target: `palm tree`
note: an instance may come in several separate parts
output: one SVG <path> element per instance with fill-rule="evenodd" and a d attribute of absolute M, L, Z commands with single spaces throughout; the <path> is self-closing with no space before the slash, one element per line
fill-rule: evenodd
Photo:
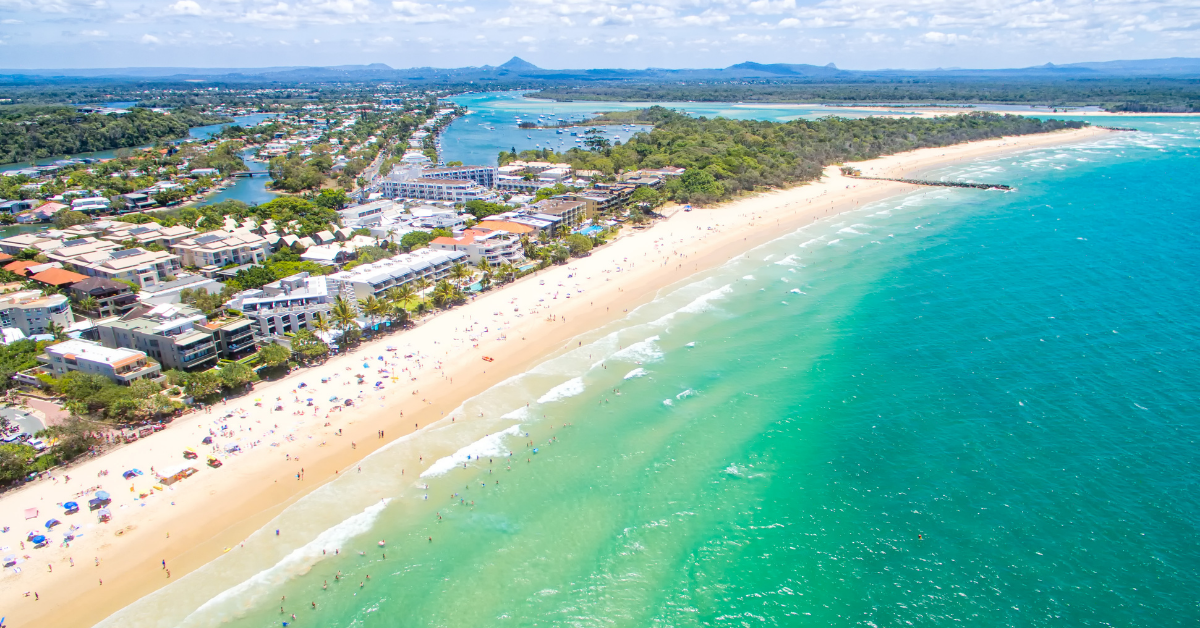
<path fill-rule="evenodd" d="M 308 326 L 315 332 L 327 332 L 330 328 L 328 323 L 325 317 L 318 313 L 310 323 Z"/>
<path fill-rule="evenodd" d="M 78 302 L 78 306 L 82 311 L 97 313 L 98 315 L 99 304 L 98 300 L 89 295 Z"/>
<path fill-rule="evenodd" d="M 455 263 L 450 270 L 450 276 L 460 285 L 467 279 L 471 277 L 473 273 L 465 264 L 459 263 Z"/>
<path fill-rule="evenodd" d="M 519 269 L 511 262 L 506 262 L 501 268 L 501 273 L 504 281 L 514 281 Z"/>
<path fill-rule="evenodd" d="M 388 305 L 388 314 L 392 321 L 394 323 L 401 326 L 406 325 L 409 319 L 409 312 L 402 302 L 393 302 Z"/>
<path fill-rule="evenodd" d="M 415 295 L 413 287 L 410 284 L 406 283 L 399 286 L 388 289 L 386 296 L 388 301 L 393 304 L 397 304 L 405 308 Z"/>
<path fill-rule="evenodd" d="M 46 332 L 54 337 L 56 341 L 66 340 L 67 336 L 63 327 L 52 321 L 46 326 Z"/>
<path fill-rule="evenodd" d="M 372 295 L 360 303 L 362 311 L 366 314 L 371 322 L 372 327 L 374 327 L 378 318 L 385 316 L 388 310 L 388 306 L 387 302 Z"/>
<path fill-rule="evenodd" d="M 479 283 L 482 289 L 485 290 L 491 286 L 492 282 L 492 273 L 485 271 L 482 275 Z"/>
<path fill-rule="evenodd" d="M 355 326 L 357 317 L 355 309 L 349 302 L 338 295 L 332 308 L 330 314 L 337 328 L 343 331 Z"/>
<path fill-rule="evenodd" d="M 492 268 L 488 261 L 486 257 L 482 257 L 478 265 L 477 264 L 478 269 L 486 273 L 488 271 Z"/>
<path fill-rule="evenodd" d="M 423 276 L 413 282 L 416 288 L 418 294 L 419 302 L 422 303 L 425 301 L 425 291 L 432 286 L 432 282 L 427 277 Z"/>
<path fill-rule="evenodd" d="M 438 282 L 433 291 L 433 301 L 436 307 L 448 307 L 453 300 L 456 292 L 455 287 L 449 281 L 443 280 Z"/>

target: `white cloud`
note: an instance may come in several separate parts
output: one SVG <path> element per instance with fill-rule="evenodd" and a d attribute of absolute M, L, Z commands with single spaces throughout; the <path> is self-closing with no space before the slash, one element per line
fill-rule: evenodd
<path fill-rule="evenodd" d="M 106 37 L 110 34 L 106 31 L 102 30 L 85 30 L 80 32 L 81 35 L 89 37 Z"/>
<path fill-rule="evenodd" d="M 193 0 L 179 0 L 168 7 L 168 11 L 172 14 L 197 16 L 202 15 L 203 11 L 201 6 Z"/>
<path fill-rule="evenodd" d="M 918 38 L 920 42 L 936 44 L 951 45 L 966 42 L 974 41 L 975 38 L 954 33 L 946 33 L 935 31 L 931 31 L 923 34 Z"/>
<path fill-rule="evenodd" d="M 140 39 L 140 43 L 145 44 L 160 44 L 161 40 L 157 37 L 153 35 L 148 34 L 144 34 Z"/>
<path fill-rule="evenodd" d="M 517 39 L 518 43 L 527 44 L 531 44 L 536 43 L 537 39 L 529 35 L 525 35 Z"/>

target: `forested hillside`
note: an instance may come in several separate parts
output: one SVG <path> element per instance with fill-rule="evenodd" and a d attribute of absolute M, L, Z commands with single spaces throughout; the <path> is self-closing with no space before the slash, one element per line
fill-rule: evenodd
<path fill-rule="evenodd" d="M 686 175 L 669 183 L 665 192 L 675 201 L 701 204 L 722 200 L 738 193 L 768 187 L 778 187 L 817 179 L 825 166 L 911 150 L 1003 136 L 1039 133 L 1087 125 L 1081 122 L 1050 120 L 979 112 L 931 118 L 896 118 L 874 117 L 859 119 L 829 117 L 817 120 L 798 120 L 784 123 L 764 121 L 694 118 L 660 106 L 634 112 L 621 112 L 613 116 L 620 121 L 654 125 L 652 132 L 636 134 L 623 145 L 605 147 L 605 142 L 591 142 L 592 150 L 575 148 L 565 153 L 531 151 L 518 157 L 570 162 L 574 168 L 613 172 L 675 165 L 687 169 Z M 515 157 L 509 153 L 500 153 L 502 163 Z"/>
<path fill-rule="evenodd" d="M 123 115 L 83 114 L 67 107 L 21 108 L 4 111 L 0 110 L 0 164 L 26 161 L 70 154 L 140 146 L 162 140 L 186 137 L 190 127 L 229 121 L 225 118 L 204 115 L 185 109 L 168 113 L 159 113 L 143 108 L 135 108 Z"/>

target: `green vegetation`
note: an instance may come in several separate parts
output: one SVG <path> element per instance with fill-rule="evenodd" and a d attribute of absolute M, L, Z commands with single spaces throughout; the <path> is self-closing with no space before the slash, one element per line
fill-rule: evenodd
<path fill-rule="evenodd" d="M 227 141 L 219 144 L 210 151 L 204 154 L 197 155 L 190 160 L 189 164 L 191 169 L 208 168 L 216 168 L 223 176 L 231 173 L 246 170 L 246 165 L 241 156 L 242 142 Z"/>
<path fill-rule="evenodd" d="M 472 214 L 477 220 L 481 220 L 489 216 L 509 211 L 511 207 L 501 204 L 474 199 L 466 202 L 465 207 L 466 212 Z"/>
<path fill-rule="evenodd" d="M 137 107 L 124 115 L 81 114 L 68 107 L 20 107 L 0 113 L 0 164 L 27 161 L 61 155 L 133 147 L 186 136 L 190 127 L 229 121 L 227 118 L 201 115 L 190 110 L 179 110 L 166 115 Z"/>
<path fill-rule="evenodd" d="M 979 112 L 930 118 L 890 118 L 874 117 L 859 119 L 829 117 L 816 120 L 797 120 L 784 123 L 747 120 L 695 118 L 658 106 L 636 111 L 636 116 L 624 111 L 621 119 L 654 125 L 652 132 L 635 134 L 626 144 L 595 150 L 575 148 L 554 156 L 576 168 L 610 172 L 674 166 L 688 169 L 682 177 L 668 181 L 664 193 L 676 202 L 701 204 L 715 202 L 743 192 L 769 187 L 778 187 L 819 179 L 825 166 L 926 147 L 941 146 L 986 138 L 1046 132 L 1059 129 L 1083 127 L 1085 123 Z"/>
<path fill-rule="evenodd" d="M 122 386 L 114 383 L 106 377 L 97 374 L 72 371 L 57 379 L 42 375 L 54 390 L 66 398 L 65 407 L 74 414 L 82 416 L 89 415 L 118 424 L 139 420 L 152 419 L 173 411 L 176 405 L 160 393 L 162 388 L 158 383 L 144 379 L 133 382 L 130 386 Z"/>
<path fill-rule="evenodd" d="M 32 368 L 38 365 L 36 358 L 41 353 L 48 342 L 37 342 L 26 339 L 6 345 L 0 345 L 0 391 L 12 388 L 15 384 L 13 377 L 16 373 Z"/>
<path fill-rule="evenodd" d="M 966 104 L 1031 104 L 1055 107 L 1100 106 L 1109 111 L 1172 112 L 1200 111 L 1200 83 L 1192 79 L 1148 78 L 1097 78 L 1047 79 L 980 76 L 976 77 L 866 77 L 857 80 L 837 81 L 803 80 L 775 80 L 758 83 L 737 82 L 641 83 L 610 83 L 550 87 L 529 96 L 562 100 L 680 102 L 756 102 L 894 104 L 909 106 L 931 103 Z"/>

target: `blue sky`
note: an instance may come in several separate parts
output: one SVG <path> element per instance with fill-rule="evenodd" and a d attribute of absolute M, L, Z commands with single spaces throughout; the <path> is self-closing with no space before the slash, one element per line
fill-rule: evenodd
<path fill-rule="evenodd" d="M 547 68 L 618 67 L 721 67 L 742 61 L 835 64 L 844 68 L 1021 67 L 1035 64 L 1200 55 L 1200 0 L 643 0 L 639 2 L 595 0 L 229 0 L 0 0 L 0 68 L 157 66 L 256 67 L 275 65 L 329 65 L 381 62 L 396 67 L 500 64 L 514 54 Z"/>

